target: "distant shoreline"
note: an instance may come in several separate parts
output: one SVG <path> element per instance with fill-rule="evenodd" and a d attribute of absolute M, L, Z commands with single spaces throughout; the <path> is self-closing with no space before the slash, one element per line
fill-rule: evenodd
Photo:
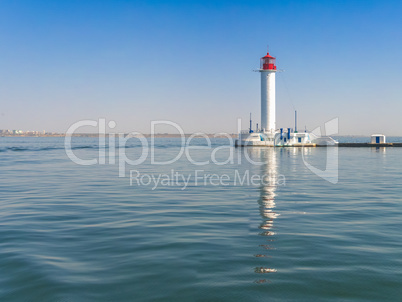
<path fill-rule="evenodd" d="M 4 135 L 0 135 L 0 137 L 64 137 L 65 135 L 66 134 L 58 133 L 53 133 L 52 134 L 48 134 L 26 135 L 10 134 Z M 152 136 L 156 138 L 179 138 L 182 136 L 179 134 L 141 134 L 145 137 L 148 138 Z M 108 137 L 110 134 L 101 135 L 97 133 L 76 133 L 71 135 L 73 136 L 71 137 L 104 137 L 102 136 Z M 227 136 L 220 134 L 206 134 L 204 135 L 210 138 L 223 138 L 227 137 Z M 228 133 L 227 135 L 233 138 L 237 138 L 239 134 L 232 134 Z M 185 137 L 189 137 L 195 134 L 184 134 Z M 118 134 L 113 134 L 118 138 Z M 129 134 L 130 133 L 124 133 L 125 136 Z M 193 136 L 196 137 L 203 137 L 199 135 L 197 136 Z"/>
<path fill-rule="evenodd" d="M 33 135 L 27 134 L 0 134 L 0 138 L 3 137 L 65 137 L 65 133 L 47 133 L 45 134 L 37 134 Z M 103 136 L 108 137 L 111 133 L 103 135 L 96 133 L 74 133 L 71 137 L 101 137 Z M 152 136 L 158 138 L 179 138 L 182 136 L 179 134 L 173 134 L 159 133 Z M 338 137 L 359 138 L 366 138 L 371 136 L 369 135 L 338 135 L 332 137 L 336 138 Z M 221 134 L 203 134 L 210 138 L 223 138 L 228 137 Z M 239 134 L 228 133 L 229 137 L 233 138 L 237 138 Z M 153 135 L 150 134 L 142 134 L 144 137 L 149 138 Z M 183 136 L 187 138 L 195 134 L 184 134 Z M 120 134 L 113 133 L 116 137 Z M 387 136 L 390 137 L 401 137 L 399 136 Z M 130 133 L 124 133 L 125 136 Z M 203 137 L 201 136 L 193 136 L 196 137 Z"/>

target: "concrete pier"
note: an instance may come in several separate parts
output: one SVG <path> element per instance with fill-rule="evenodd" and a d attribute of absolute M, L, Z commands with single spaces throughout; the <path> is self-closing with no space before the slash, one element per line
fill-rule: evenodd
<path fill-rule="evenodd" d="M 402 147 L 402 143 L 378 143 L 380 144 L 372 143 L 338 143 L 338 147 Z"/>

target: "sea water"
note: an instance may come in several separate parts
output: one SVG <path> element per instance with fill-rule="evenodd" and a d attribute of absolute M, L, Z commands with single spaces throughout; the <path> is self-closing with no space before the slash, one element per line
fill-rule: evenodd
<path fill-rule="evenodd" d="M 0 145 L 0 301 L 402 301 L 402 148 L 340 148 L 335 152 L 327 148 L 232 148 L 225 139 L 214 139 L 209 146 L 202 138 L 191 142 L 195 148 L 183 150 L 181 139 L 158 139 L 147 150 L 137 141 L 128 142 L 123 151 L 129 160 L 121 162 L 117 151 L 99 145 L 98 138 L 74 138 L 71 150 L 76 157 L 84 160 L 97 159 L 97 164 L 79 165 L 66 155 L 64 138 L 1 138 Z M 142 154 L 146 154 L 142 163 L 133 164 Z M 124 168 L 123 178 L 118 176 Z"/>

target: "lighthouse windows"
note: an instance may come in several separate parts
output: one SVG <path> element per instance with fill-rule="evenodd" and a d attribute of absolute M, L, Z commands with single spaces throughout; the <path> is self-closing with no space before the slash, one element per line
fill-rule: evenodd
<path fill-rule="evenodd" d="M 261 59 L 260 68 L 264 70 L 276 70 L 276 59 L 273 57 L 267 54 L 268 55 L 262 58 Z"/>

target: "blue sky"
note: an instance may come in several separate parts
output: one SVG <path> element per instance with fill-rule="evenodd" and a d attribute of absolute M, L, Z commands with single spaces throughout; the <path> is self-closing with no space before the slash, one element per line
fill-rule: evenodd
<path fill-rule="evenodd" d="M 277 67 L 285 71 L 277 74 L 277 127 L 293 126 L 294 107 L 299 111 L 299 127 L 312 129 L 335 117 L 339 118 L 340 134 L 368 134 L 379 132 L 389 135 L 401 135 L 402 89 L 400 71 L 402 67 L 401 53 L 402 5 L 399 1 L 140 1 L 21 1 L 1 0 L 0 5 L 0 129 L 42 130 L 62 132 L 77 120 L 105 118 L 116 121 L 115 131 L 138 131 L 149 133 L 151 120 L 167 119 L 180 124 L 186 132 L 236 132 L 236 118 L 243 117 L 243 128 L 247 128 L 249 111 L 259 123 L 260 107 L 260 86 L 259 74 L 251 71 L 259 67 L 259 58 L 265 54 L 268 44 L 271 54 L 277 57 Z"/>

